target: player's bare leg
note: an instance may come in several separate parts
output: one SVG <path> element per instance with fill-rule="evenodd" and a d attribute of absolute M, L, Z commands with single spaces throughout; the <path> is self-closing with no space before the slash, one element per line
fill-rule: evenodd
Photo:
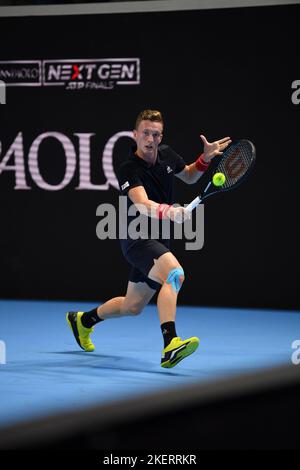
<path fill-rule="evenodd" d="M 154 260 L 154 265 L 147 276 L 153 280 L 162 284 L 157 301 L 158 312 L 161 324 L 171 321 L 175 321 L 176 313 L 176 308 L 178 293 L 173 288 L 171 283 L 166 282 L 169 274 L 175 268 L 182 269 L 176 257 L 170 252 L 161 255 L 158 260 Z M 180 274 L 179 277 L 180 287 L 184 280 L 184 274 Z"/>
<path fill-rule="evenodd" d="M 149 278 L 162 284 L 162 286 L 158 296 L 157 303 L 158 310 L 164 342 L 164 348 L 162 353 L 161 366 L 166 368 L 170 368 L 176 365 L 183 359 L 193 353 L 197 348 L 200 340 L 196 337 L 192 337 L 182 341 L 177 335 L 175 325 L 176 309 L 178 293 L 184 280 L 184 273 L 182 268 L 173 254 L 169 252 L 162 255 L 155 261 L 154 265 L 148 274 Z"/>
<path fill-rule="evenodd" d="M 134 315 L 140 314 L 144 308 L 149 302 L 155 293 L 156 291 L 152 289 L 144 282 L 139 282 L 137 283 L 129 281 L 128 283 L 126 295 L 123 297 L 116 297 L 106 302 L 97 308 L 97 313 L 100 319 L 116 318 L 121 316 Z"/>
<path fill-rule="evenodd" d="M 122 297 L 116 297 L 106 302 L 102 305 L 89 312 L 67 312 L 67 321 L 71 330 L 72 331 L 79 346 L 86 351 L 91 352 L 95 349 L 94 345 L 90 339 L 90 335 L 93 331 L 93 326 L 105 319 L 131 315 L 136 315 L 142 312 L 143 308 L 147 305 L 157 290 L 152 289 L 144 282 L 135 283 L 130 281 L 128 283 L 126 295 Z"/>

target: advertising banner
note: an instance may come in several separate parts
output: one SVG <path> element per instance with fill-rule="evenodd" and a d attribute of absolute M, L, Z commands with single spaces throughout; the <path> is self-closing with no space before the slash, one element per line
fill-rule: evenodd
<path fill-rule="evenodd" d="M 99 224 L 107 214 L 102 210 L 104 204 L 119 208 L 118 168 L 127 156 L 134 141 L 132 133 L 138 113 L 144 109 L 160 109 L 164 119 L 163 143 L 170 145 L 190 165 L 204 149 L 200 134 L 212 141 L 228 136 L 234 141 L 245 138 L 256 144 L 257 160 L 250 178 L 237 189 L 212 197 L 206 202 L 198 219 L 194 213 L 190 243 L 194 241 L 196 249 L 186 249 L 186 239 L 174 239 L 172 250 L 184 269 L 186 280 L 179 297 L 179 304 L 299 308 L 299 234 L 298 133 L 300 106 L 300 71 L 297 57 L 299 5 L 217 10 L 0 18 L 0 224 L 0 297 L 6 298 L 77 299 L 104 301 L 111 297 L 125 294 L 130 267 L 121 252 L 117 228 L 111 237 L 101 237 Z M 206 184 L 209 174 L 193 185 L 187 185 L 175 177 L 174 202 L 187 205 Z"/>

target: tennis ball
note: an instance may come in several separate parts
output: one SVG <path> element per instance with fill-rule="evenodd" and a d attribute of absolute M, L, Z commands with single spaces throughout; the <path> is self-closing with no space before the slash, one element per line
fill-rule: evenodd
<path fill-rule="evenodd" d="M 224 174 L 220 172 L 215 174 L 214 175 L 212 180 L 214 185 L 218 187 L 221 186 L 223 186 L 226 180 L 226 178 Z"/>

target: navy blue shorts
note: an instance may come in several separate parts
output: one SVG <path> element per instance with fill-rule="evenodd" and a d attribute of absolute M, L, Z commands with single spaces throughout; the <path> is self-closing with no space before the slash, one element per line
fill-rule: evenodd
<path fill-rule="evenodd" d="M 158 259 L 162 255 L 170 251 L 168 246 L 157 240 L 149 239 L 139 239 L 134 242 L 127 251 L 122 251 L 126 259 L 132 266 L 129 276 L 129 281 L 137 283 L 138 282 L 146 282 L 150 288 L 156 290 L 162 285 L 148 278 L 148 274 L 154 264 L 154 259 Z"/>

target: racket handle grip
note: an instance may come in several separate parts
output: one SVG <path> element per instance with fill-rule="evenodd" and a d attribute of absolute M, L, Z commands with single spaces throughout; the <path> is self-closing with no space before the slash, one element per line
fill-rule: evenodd
<path fill-rule="evenodd" d="M 190 212 L 196 207 L 200 204 L 201 200 L 201 199 L 198 195 L 186 208 L 186 210 Z"/>

